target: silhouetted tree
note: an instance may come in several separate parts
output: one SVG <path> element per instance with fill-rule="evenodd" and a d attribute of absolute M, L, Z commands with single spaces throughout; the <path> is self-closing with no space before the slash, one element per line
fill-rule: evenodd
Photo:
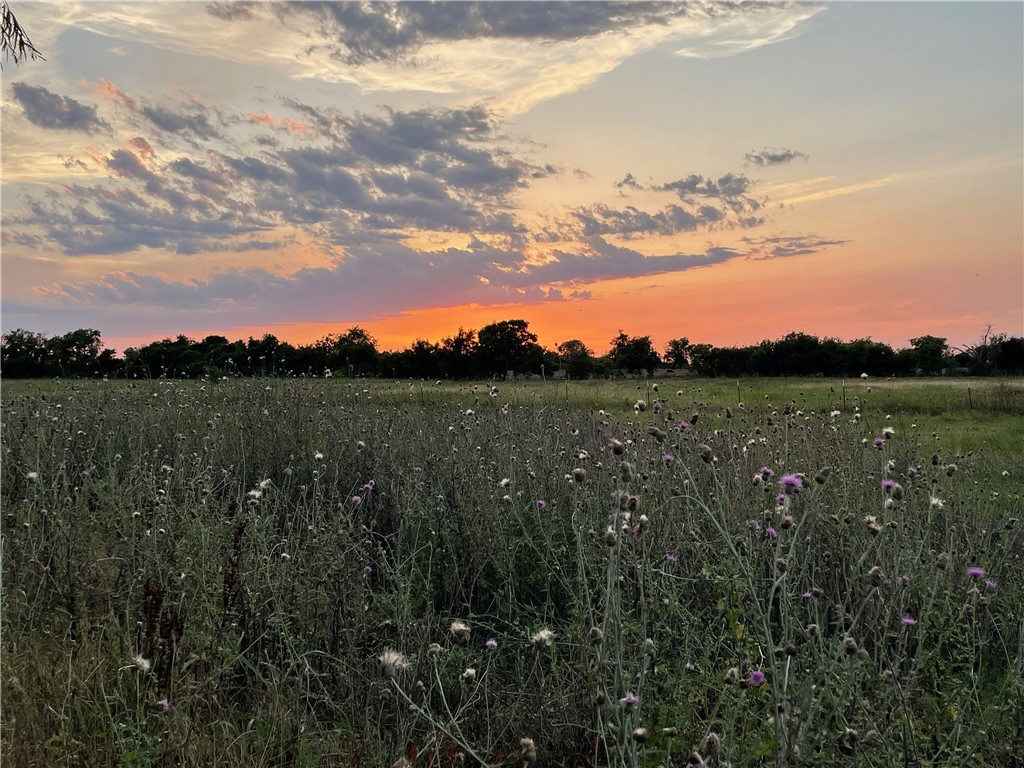
<path fill-rule="evenodd" d="M 581 341 L 573 338 L 558 345 L 557 350 L 562 366 L 569 377 L 575 379 L 585 379 L 591 376 L 596 366 L 592 351 Z"/>
<path fill-rule="evenodd" d="M 632 374 L 637 374 L 646 369 L 649 376 L 653 376 L 654 369 L 659 365 L 660 359 L 649 336 L 631 337 L 621 331 L 611 340 L 611 348 L 608 354 L 618 368 Z"/>
<path fill-rule="evenodd" d="M 544 360 L 544 350 L 537 342 L 538 337 L 528 330 L 528 322 L 520 319 L 503 321 L 485 326 L 478 331 L 476 354 L 479 361 L 478 370 L 484 374 L 505 376 L 510 371 L 516 374 L 523 373 L 539 373 Z"/>

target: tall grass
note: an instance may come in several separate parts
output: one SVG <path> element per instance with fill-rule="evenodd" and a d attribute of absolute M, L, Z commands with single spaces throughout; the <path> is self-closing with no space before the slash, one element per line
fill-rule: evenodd
<path fill-rule="evenodd" d="M 69 384 L 5 392 L 3 407 L 3 758 L 5 765 L 619 765 L 1014 765 L 1024 739 L 1024 614 L 1019 456 L 1006 449 L 960 452 L 962 434 L 942 434 L 942 415 L 915 410 L 933 394 L 860 386 L 843 394 L 837 382 L 765 391 L 700 383 L 640 384 L 451 386 L 327 381 L 229 381 Z"/>

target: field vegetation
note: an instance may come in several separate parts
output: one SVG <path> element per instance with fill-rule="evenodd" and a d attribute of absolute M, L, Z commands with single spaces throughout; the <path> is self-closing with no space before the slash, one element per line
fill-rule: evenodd
<path fill-rule="evenodd" d="M 216 380 L 24 381 L 4 384 L 2 466 L 2 759 L 4 766 L 455 766 L 1020 766 L 1024 732 L 1023 385 L 1015 380 L 896 381 L 647 379 L 502 383 L 255 378 Z"/>

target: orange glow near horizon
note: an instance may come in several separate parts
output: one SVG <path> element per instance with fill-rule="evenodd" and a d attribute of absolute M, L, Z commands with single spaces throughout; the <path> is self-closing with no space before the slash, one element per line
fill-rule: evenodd
<path fill-rule="evenodd" d="M 362 321 L 316 322 L 246 326 L 187 332 L 194 340 L 213 334 L 233 339 L 259 338 L 268 332 L 292 344 L 307 344 L 358 324 L 377 339 L 379 350 L 401 350 L 417 339 L 438 342 L 455 334 L 459 328 L 474 329 L 507 319 L 525 319 L 544 347 L 551 349 L 569 339 L 580 339 L 598 355 L 606 353 L 613 337 L 621 330 L 630 335 L 649 335 L 661 351 L 669 339 L 685 336 L 693 343 L 709 343 L 719 346 L 741 346 L 779 338 L 792 331 L 847 340 L 869 337 L 902 349 L 913 337 L 928 334 L 946 336 L 954 346 L 976 341 L 990 322 L 997 333 L 1022 334 L 1020 288 L 1008 279 L 995 294 L 989 282 L 933 282 L 925 289 L 918 265 L 908 264 L 897 272 L 894 286 L 920 286 L 923 290 L 889 289 L 862 269 L 864 261 L 878 258 L 851 248 L 840 261 L 826 254 L 762 261 L 735 260 L 713 267 L 651 277 L 610 280 L 584 287 L 592 294 L 588 299 L 494 305 L 473 304 L 415 309 L 393 316 Z M 111 336 L 104 341 L 119 351 L 156 340 L 152 337 Z M 825 290 L 810 288 L 809 275 L 814 274 L 814 285 L 831 287 Z M 979 313 L 979 304 L 989 308 Z"/>

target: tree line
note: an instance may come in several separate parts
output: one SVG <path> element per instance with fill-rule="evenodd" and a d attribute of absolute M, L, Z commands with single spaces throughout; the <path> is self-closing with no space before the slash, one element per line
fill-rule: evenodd
<path fill-rule="evenodd" d="M 134 378 L 309 377 L 338 376 L 440 379 L 498 378 L 525 375 L 579 379 L 625 375 L 654 375 L 657 370 L 711 377 L 780 376 L 819 376 L 1010 375 L 1024 375 L 1024 338 L 986 332 L 978 344 L 954 350 L 944 338 L 929 335 L 911 339 L 908 348 L 898 349 L 870 339 L 845 341 L 795 332 L 778 339 L 741 347 L 719 347 L 703 343 L 691 344 L 686 337 L 671 339 L 660 353 L 649 336 L 632 336 L 620 331 L 601 355 L 576 338 L 563 342 L 553 350 L 542 347 L 526 320 L 506 320 L 475 329 L 462 329 L 437 343 L 419 339 L 401 351 L 378 350 L 377 340 L 359 325 L 304 345 L 293 345 L 270 334 L 244 341 L 213 334 L 198 341 L 181 335 L 126 349 L 121 357 L 103 345 L 99 330 L 81 329 L 53 337 L 21 329 L 4 334 L 0 346 L 0 374 L 5 378 Z"/>

